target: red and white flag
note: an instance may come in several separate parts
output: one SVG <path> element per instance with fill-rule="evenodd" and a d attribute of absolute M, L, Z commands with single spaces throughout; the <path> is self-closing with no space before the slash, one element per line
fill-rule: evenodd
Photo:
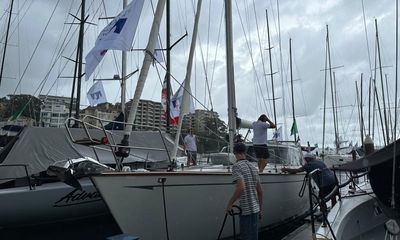
<path fill-rule="evenodd" d="M 182 83 L 177 92 L 172 96 L 173 92 L 172 93 L 172 88 L 171 90 L 170 109 L 170 123 L 173 124 L 178 124 L 179 120 L 179 118 L 182 102 L 183 104 L 183 97 L 184 89 L 183 87 L 184 83 Z M 164 80 L 162 90 L 161 103 L 164 111 L 163 118 L 166 118 L 167 100 L 167 83 L 165 78 Z M 189 109 L 186 113 L 194 113 L 195 111 L 193 99 L 190 95 L 189 100 Z"/>

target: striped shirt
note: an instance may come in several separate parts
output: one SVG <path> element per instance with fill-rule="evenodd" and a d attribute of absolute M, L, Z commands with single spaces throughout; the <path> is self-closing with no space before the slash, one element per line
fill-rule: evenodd
<path fill-rule="evenodd" d="M 260 209 L 259 203 L 257 195 L 256 187 L 260 180 L 259 174 L 257 168 L 251 164 L 248 160 L 239 160 L 234 164 L 232 168 L 232 172 L 233 182 L 237 182 L 239 179 L 243 179 L 245 184 L 245 189 L 240 198 L 240 206 L 242 210 L 242 215 L 248 215 L 254 213 L 259 213 Z"/>

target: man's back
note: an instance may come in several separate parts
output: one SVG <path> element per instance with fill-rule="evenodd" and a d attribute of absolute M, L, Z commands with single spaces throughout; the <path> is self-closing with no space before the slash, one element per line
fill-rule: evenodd
<path fill-rule="evenodd" d="M 313 176 L 313 180 L 317 183 L 318 187 L 322 187 L 331 185 L 336 183 L 336 179 L 333 172 L 328 168 L 327 167 L 323 161 L 317 160 L 314 159 L 306 163 L 303 167 L 303 168 L 308 174 L 316 169 L 320 169 L 322 171 L 319 173 L 315 173 Z"/>
<path fill-rule="evenodd" d="M 257 122 L 253 122 L 252 127 L 253 125 L 253 144 L 266 144 L 267 142 L 267 130 L 269 127 L 270 126 L 269 123 L 260 121 L 255 121 Z"/>
<path fill-rule="evenodd" d="M 243 179 L 246 187 L 240 199 L 240 205 L 242 209 L 242 214 L 247 215 L 253 213 L 258 213 L 260 210 L 259 201 L 258 203 L 256 188 L 257 184 L 260 180 L 257 168 L 251 164 L 248 160 L 240 160 L 235 163 L 232 168 L 232 174 L 234 181 L 241 179 Z"/>

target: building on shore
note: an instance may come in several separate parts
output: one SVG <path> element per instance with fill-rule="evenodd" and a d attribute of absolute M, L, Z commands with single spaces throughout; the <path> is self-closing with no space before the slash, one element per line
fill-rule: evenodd
<path fill-rule="evenodd" d="M 70 97 L 51 96 L 47 95 L 39 95 L 39 99 L 42 101 L 40 116 L 40 125 L 44 127 L 63 127 L 65 122 L 69 116 Z M 73 100 L 73 106 L 76 102 L 75 98 Z M 72 116 L 74 116 L 75 112 L 73 109 Z"/>

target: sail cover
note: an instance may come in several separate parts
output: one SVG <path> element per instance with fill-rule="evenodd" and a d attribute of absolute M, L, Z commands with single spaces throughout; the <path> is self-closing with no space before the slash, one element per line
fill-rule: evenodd
<path fill-rule="evenodd" d="M 5 148 L 0 151 L 0 157 L 2 151 L 9 151 L 9 153 L 0 160 L 0 176 L 1 179 L 8 178 L 22 177 L 26 176 L 24 168 L 20 166 L 12 167 L 1 167 L 2 166 L 12 164 L 22 164 L 27 165 L 29 174 L 34 174 L 46 170 L 48 166 L 57 161 L 85 157 L 89 157 L 97 159 L 92 147 L 78 144 L 72 142 L 65 128 L 52 128 L 26 127 L 20 134 L 18 139 L 10 149 Z M 130 137 L 130 141 L 134 147 L 150 148 L 157 149 L 165 149 L 163 138 L 167 146 L 168 152 L 172 150 L 173 144 L 172 140 L 167 137 L 166 133 L 161 134 L 157 131 L 133 131 Z M 124 160 L 124 163 L 135 162 L 156 162 L 169 161 L 167 151 L 162 151 L 143 149 L 131 149 L 129 157 Z M 104 164 L 115 164 L 113 155 L 109 147 L 104 145 L 98 145 L 96 151 L 100 162 Z M 72 136 L 76 139 L 88 138 L 83 129 L 70 129 Z M 98 139 L 104 138 L 104 132 L 97 130 L 90 130 L 91 137 Z M 123 131 L 113 131 L 113 137 L 116 143 L 120 142 L 123 136 Z"/>

